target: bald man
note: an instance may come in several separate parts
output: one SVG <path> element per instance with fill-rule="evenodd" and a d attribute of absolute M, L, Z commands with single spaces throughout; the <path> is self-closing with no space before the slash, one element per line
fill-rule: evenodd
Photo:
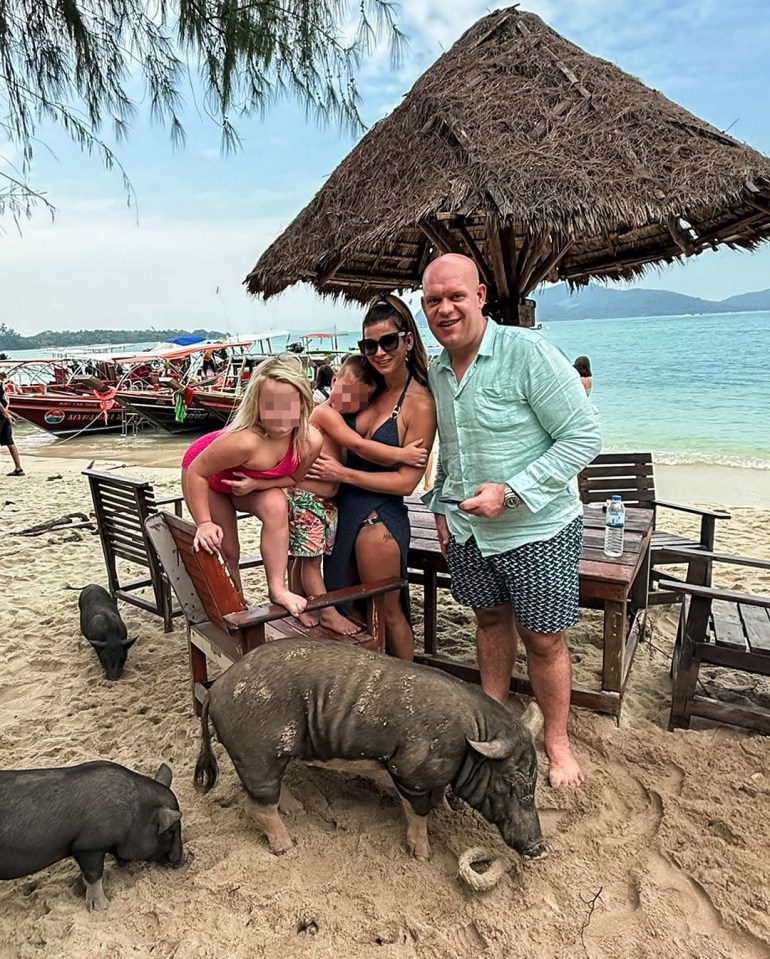
<path fill-rule="evenodd" d="M 579 559 L 582 547 L 582 508 L 571 479 L 601 451 L 601 430 L 578 377 L 565 357 L 539 334 L 525 328 L 499 326 L 482 315 L 487 293 L 472 260 L 452 253 L 435 259 L 424 272 L 422 306 L 432 332 L 445 350 L 431 366 L 429 378 L 438 416 L 439 460 L 434 488 L 422 498 L 435 515 L 440 544 L 449 565 L 453 597 L 473 610 L 477 621 L 476 646 L 483 690 L 502 703 L 508 696 L 518 633 L 525 644 L 530 682 L 544 717 L 544 744 L 549 763 L 549 782 L 555 787 L 581 784 L 584 778 L 569 742 L 567 726 L 571 688 L 571 665 L 563 631 L 578 621 Z"/>

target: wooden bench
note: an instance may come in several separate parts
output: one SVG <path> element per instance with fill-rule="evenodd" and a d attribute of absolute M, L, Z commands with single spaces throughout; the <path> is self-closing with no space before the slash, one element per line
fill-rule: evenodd
<path fill-rule="evenodd" d="M 659 571 L 656 566 L 675 564 L 677 560 L 675 551 L 681 549 L 710 551 L 714 549 L 716 520 L 730 518 L 730 514 L 724 511 L 713 511 L 660 500 L 656 495 L 652 454 L 647 452 L 600 453 L 578 476 L 579 495 L 584 504 L 604 502 L 614 494 L 621 495 L 626 506 L 639 506 L 653 511 L 653 533 L 650 551 L 651 560 L 648 604 L 677 602 L 677 596 L 669 591 L 661 591 L 658 585 L 661 578 L 672 579 Z M 700 534 L 697 539 L 662 530 L 657 527 L 657 513 L 658 507 L 701 516 Z"/>
<path fill-rule="evenodd" d="M 146 481 L 88 469 L 82 472 L 88 480 L 107 571 L 108 589 L 115 600 L 120 599 L 163 618 L 165 632 L 172 630 L 172 617 L 181 614 L 181 609 L 173 607 L 171 591 L 145 530 L 145 521 L 163 505 L 173 505 L 176 515 L 181 516 L 182 495 L 160 499 L 156 498 L 152 485 Z M 118 573 L 118 560 L 124 560 L 147 571 L 141 579 L 125 579 Z M 151 596 L 144 592 L 151 588 Z"/>
<path fill-rule="evenodd" d="M 770 733 L 770 710 L 758 704 L 745 705 L 721 700 L 699 689 L 701 665 L 712 665 L 770 677 L 770 597 L 713 588 L 705 582 L 714 562 L 770 570 L 769 561 L 704 552 L 680 550 L 679 561 L 688 561 L 688 583 L 662 579 L 659 588 L 674 591 L 684 598 L 672 663 L 672 704 L 668 729 L 689 728 L 691 717 L 696 716 Z"/>
<path fill-rule="evenodd" d="M 403 588 L 404 580 L 395 578 L 336 591 L 310 598 L 307 609 L 312 612 L 333 605 L 363 600 L 367 601 L 367 630 L 352 636 L 343 636 L 320 627 L 305 627 L 282 606 L 272 605 L 247 606 L 242 595 L 234 585 L 229 570 L 220 556 L 193 550 L 194 525 L 168 513 L 157 513 L 146 520 L 146 530 L 186 619 L 194 707 L 199 714 L 208 681 L 208 660 L 223 670 L 252 649 L 267 641 L 280 638 L 315 638 L 330 639 L 382 652 L 385 648 L 385 628 L 383 598 L 386 592 Z"/>

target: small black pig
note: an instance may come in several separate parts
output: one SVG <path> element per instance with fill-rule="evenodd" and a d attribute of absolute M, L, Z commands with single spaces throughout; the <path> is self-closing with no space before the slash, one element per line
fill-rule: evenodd
<path fill-rule="evenodd" d="M 94 648 L 104 669 L 107 679 L 116 680 L 122 675 L 129 648 L 135 643 L 137 637 L 129 638 L 115 601 L 103 587 L 92 583 L 82 590 L 79 597 L 80 623 L 81 632 Z"/>
<path fill-rule="evenodd" d="M 105 853 L 110 853 L 119 861 L 155 861 L 181 867 L 187 858 L 181 840 L 181 815 L 176 797 L 170 788 L 172 773 L 168 765 L 161 765 L 153 780 L 112 762 L 96 761 L 71 767 L 0 771 L 0 880 L 14 879 L 34 873 L 68 857 L 74 858 L 80 867 L 86 886 L 86 904 L 89 909 L 103 910 L 107 902 L 102 885 Z"/>

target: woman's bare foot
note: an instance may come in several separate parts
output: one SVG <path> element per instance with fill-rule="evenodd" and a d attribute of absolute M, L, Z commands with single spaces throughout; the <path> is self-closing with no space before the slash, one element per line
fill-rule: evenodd
<path fill-rule="evenodd" d="M 296 616 L 303 612 L 307 604 L 306 598 L 292 592 L 285 587 L 282 587 L 269 592 L 269 597 L 272 603 L 283 606 L 288 610 L 291 615 Z"/>
<path fill-rule="evenodd" d="M 320 613 L 320 621 L 323 626 L 331 631 L 342 635 L 349 636 L 354 635 L 362 631 L 362 626 L 347 618 L 341 615 L 336 609 L 330 607 L 323 609 Z"/>
<path fill-rule="evenodd" d="M 554 743 L 546 744 L 546 751 L 549 761 L 549 770 L 548 774 L 549 784 L 555 788 L 567 786 L 580 786 L 584 781 L 584 776 L 573 754 L 569 742 L 565 739 Z"/>
<path fill-rule="evenodd" d="M 298 617 L 304 627 L 311 628 L 318 626 L 321 618 L 315 613 L 301 612 Z"/>

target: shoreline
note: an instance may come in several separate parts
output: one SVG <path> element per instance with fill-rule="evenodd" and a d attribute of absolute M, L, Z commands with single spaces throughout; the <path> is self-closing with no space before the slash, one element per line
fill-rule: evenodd
<path fill-rule="evenodd" d="M 770 508 L 770 471 L 717 465 L 673 465 L 662 464 L 654 466 L 659 499 L 684 505 L 706 505 L 724 508 Z M 42 446 L 25 442 L 30 436 L 19 436 L 18 446 L 25 469 L 34 462 L 48 465 L 79 462 L 82 470 L 92 461 L 126 464 L 129 469 L 179 469 L 183 453 L 195 436 L 169 437 L 162 444 L 157 442 L 157 434 L 142 436 L 101 436 L 80 440 L 70 445 L 58 442 Z"/>

